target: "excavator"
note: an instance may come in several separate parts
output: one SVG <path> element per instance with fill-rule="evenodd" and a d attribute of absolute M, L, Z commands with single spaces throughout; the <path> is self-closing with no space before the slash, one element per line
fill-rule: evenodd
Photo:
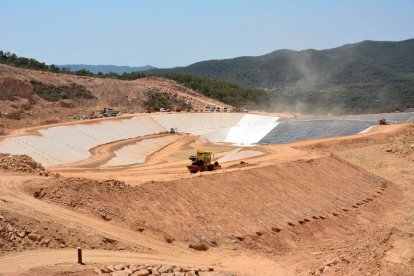
<path fill-rule="evenodd" d="M 221 165 L 216 161 L 212 164 L 212 154 L 211 152 L 198 150 L 196 155 L 190 156 L 189 158 L 192 162 L 191 164 L 187 166 L 188 170 L 192 173 L 195 173 L 205 171 L 211 171 L 219 169 L 221 169 Z"/>

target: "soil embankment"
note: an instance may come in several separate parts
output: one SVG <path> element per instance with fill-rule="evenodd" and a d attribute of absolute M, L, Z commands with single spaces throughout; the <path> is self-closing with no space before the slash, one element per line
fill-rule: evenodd
<path fill-rule="evenodd" d="M 386 202 L 392 202 L 399 192 L 392 184 L 344 161 L 335 157 L 322 157 L 314 159 L 296 161 L 250 169 L 236 170 L 227 173 L 203 175 L 196 177 L 166 182 L 149 182 L 136 187 L 126 185 L 120 186 L 108 186 L 100 182 L 81 179 L 69 179 L 63 178 L 46 182 L 36 182 L 31 185 L 30 193 L 40 195 L 41 199 L 123 224 L 127 227 L 153 235 L 189 243 L 193 241 L 195 235 L 201 235 L 218 244 L 255 248 L 266 253 L 288 250 L 305 242 L 298 233 L 305 231 L 309 235 L 315 235 L 311 229 L 327 228 L 349 222 L 361 208 L 375 216 L 371 206 L 376 206 L 378 212 Z"/>
<path fill-rule="evenodd" d="M 248 165 L 190 176 L 175 173 L 181 162 L 172 164 L 159 162 L 187 145 L 191 140 L 179 140 L 153 155 L 147 164 L 137 169 L 112 171 L 116 175 L 132 180 L 149 170 L 157 180 L 165 172 L 167 181 L 153 181 L 137 180 L 137 187 L 117 181 L 102 181 L 54 176 L 42 177 L 11 170 L 2 174 L 0 196 L 0 226 L 8 252 L 0 258 L 0 272 L 25 271 L 36 267 L 61 263 L 71 259 L 71 249 L 79 242 L 86 248 L 91 260 L 107 264 L 119 262 L 134 263 L 134 258 L 160 264 L 212 266 L 217 271 L 269 275 L 377 275 L 413 275 L 413 215 L 414 205 L 412 147 L 412 126 L 400 125 L 374 129 L 372 133 L 351 137 L 310 141 L 288 145 L 258 147 L 267 154 L 251 158 Z M 200 239 L 207 245 L 208 249 L 205 253 L 193 250 Z M 74 171 L 73 175 L 83 176 L 89 174 Z"/>

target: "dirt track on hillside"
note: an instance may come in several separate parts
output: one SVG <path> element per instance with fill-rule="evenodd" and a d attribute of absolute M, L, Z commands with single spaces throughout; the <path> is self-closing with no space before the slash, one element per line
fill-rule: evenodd
<path fill-rule="evenodd" d="M 184 264 L 200 266 L 212 266 L 222 270 L 231 271 L 248 272 L 250 269 L 242 270 L 244 260 L 254 264 L 250 271 L 261 271 L 259 267 L 263 265 L 262 271 L 266 273 L 274 264 L 265 259 L 256 263 L 256 258 L 247 254 L 240 256 L 233 256 L 227 253 L 213 250 L 205 254 L 198 254 L 189 250 L 182 244 L 177 243 L 171 245 L 163 241 L 151 238 L 137 231 L 131 230 L 115 223 L 110 223 L 95 217 L 35 199 L 32 195 L 23 192 L 22 190 L 29 182 L 38 179 L 44 182 L 44 178 L 36 178 L 25 176 L 17 176 L 13 174 L 2 177 L 1 183 L 3 188 L 0 194 L 1 198 L 9 203 L 0 208 L 4 210 L 13 211 L 21 215 L 34 215 L 42 220 L 52 220 L 56 223 L 64 224 L 70 228 L 80 228 L 92 234 L 108 237 L 129 245 L 134 245 L 140 248 L 137 253 L 95 250 L 85 252 L 85 262 L 112 262 L 132 260 L 148 261 L 159 263 Z M 23 271 L 33 267 L 71 261 L 77 252 L 73 249 L 57 250 L 45 249 L 38 251 L 29 251 L 0 257 L 0 272 L 10 272 Z"/>

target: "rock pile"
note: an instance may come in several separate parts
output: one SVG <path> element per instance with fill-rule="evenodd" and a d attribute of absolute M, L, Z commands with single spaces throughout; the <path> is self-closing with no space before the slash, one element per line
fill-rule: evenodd
<path fill-rule="evenodd" d="M 0 248 L 2 248 L 2 251 L 17 251 L 39 247 L 58 247 L 58 245 L 54 239 L 49 237 L 46 237 L 44 232 L 49 228 L 45 226 L 39 230 L 31 228 L 29 224 L 23 223 L 15 218 L 8 218 L 0 214 Z"/>
<path fill-rule="evenodd" d="M 4 154 L 0 153 L 0 170 L 7 171 L 21 172 L 33 174 L 37 174 L 43 176 L 48 176 L 51 174 L 39 163 L 35 162 L 32 158 L 27 155 L 18 155 Z"/>
<path fill-rule="evenodd" d="M 127 185 L 125 182 L 114 179 L 108 179 L 110 180 L 98 181 L 98 184 L 103 185 L 105 185 L 107 189 L 118 191 L 122 191 L 126 189 Z"/>
<path fill-rule="evenodd" d="M 100 269 L 103 275 L 124 276 L 146 276 L 150 275 L 167 276 L 215 276 L 213 275 L 222 276 L 231 276 L 236 274 L 225 272 L 218 272 L 211 268 L 202 268 L 186 267 L 166 265 L 162 265 L 140 264 L 137 265 L 133 264 L 128 265 L 122 264 L 112 264 L 104 267 Z"/>

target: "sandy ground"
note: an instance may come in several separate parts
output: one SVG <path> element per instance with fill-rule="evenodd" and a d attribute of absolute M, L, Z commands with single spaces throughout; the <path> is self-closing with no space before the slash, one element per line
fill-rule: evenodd
<path fill-rule="evenodd" d="M 1 198 L 11 203 L 12 206 L 2 206 L 2 210 L 10 208 L 15 209 L 19 209 L 19 214 L 30 214 L 45 219 L 45 217 L 52 218 L 57 223 L 67 224 L 71 228 L 80 228 L 85 229 L 90 233 L 96 233 L 122 241 L 128 244 L 135 244 L 141 248 L 140 252 L 136 253 L 112 251 L 93 250 L 91 251 L 86 250 L 85 257 L 86 262 L 112 262 L 132 260 L 148 261 L 150 262 L 178 264 L 178 263 L 204 266 L 217 264 L 216 267 L 227 270 L 244 271 L 236 268 L 239 266 L 237 257 L 230 257 L 227 265 L 222 263 L 220 252 L 210 252 L 202 255 L 192 252 L 177 244 L 173 246 L 157 240 L 146 237 L 146 236 L 120 226 L 109 224 L 99 219 L 47 203 L 36 200 L 32 196 L 18 192 L 19 188 L 28 178 L 25 176 L 20 177 L 7 175 L 2 178 L 2 187 Z M 74 249 L 62 250 L 41 249 L 38 251 L 28 251 L 10 254 L 1 257 L 0 268 L 0 272 L 5 273 L 20 272 L 33 267 L 58 263 L 67 262 L 76 257 Z M 270 260 L 264 260 L 264 263 L 268 262 L 270 265 Z M 243 256 L 248 259 L 254 257 Z"/>
<path fill-rule="evenodd" d="M 414 269 L 414 164 L 411 158 L 412 125 L 392 125 L 375 128 L 368 133 L 355 136 L 315 140 L 282 145 L 259 146 L 254 149 L 265 154 L 250 158 L 223 163 L 223 170 L 192 175 L 187 172 L 185 155 L 193 149 L 213 146 L 193 136 L 182 135 L 177 140 L 149 156 L 144 164 L 111 169 L 91 168 L 88 163 L 98 162 L 106 153 L 110 155 L 119 144 L 101 146 L 101 152 L 81 165 L 50 168 L 64 177 L 50 178 L 10 172 L 2 173 L 0 196 L 0 214 L 34 218 L 33 225 L 48 221 L 77 233 L 86 248 L 85 259 L 87 263 L 141 262 L 210 266 L 220 271 L 229 271 L 241 275 L 414 275 Z M 0 252 L 0 273 L 20 273 L 45 266 L 72 263 L 77 253 L 73 248 L 43 248 L 35 245 L 31 250 Z M 100 179 L 114 178 L 125 181 L 129 186 L 122 190 L 104 188 L 97 182 L 66 182 L 65 177 Z M 205 252 L 197 252 L 188 248 L 188 244 L 195 241 L 192 233 L 201 234 L 219 244 Z M 123 248 L 102 249 L 102 245 L 88 243 L 87 235 L 114 238 Z M 110 221 L 100 218 L 98 208 L 106 208 L 117 214 Z M 236 149 L 217 147 L 217 159 Z M 164 239 L 167 234 L 176 240 L 168 244 Z M 41 199 L 33 197 L 33 191 L 43 194 Z M 64 239 L 69 239 L 70 234 L 62 234 Z"/>

